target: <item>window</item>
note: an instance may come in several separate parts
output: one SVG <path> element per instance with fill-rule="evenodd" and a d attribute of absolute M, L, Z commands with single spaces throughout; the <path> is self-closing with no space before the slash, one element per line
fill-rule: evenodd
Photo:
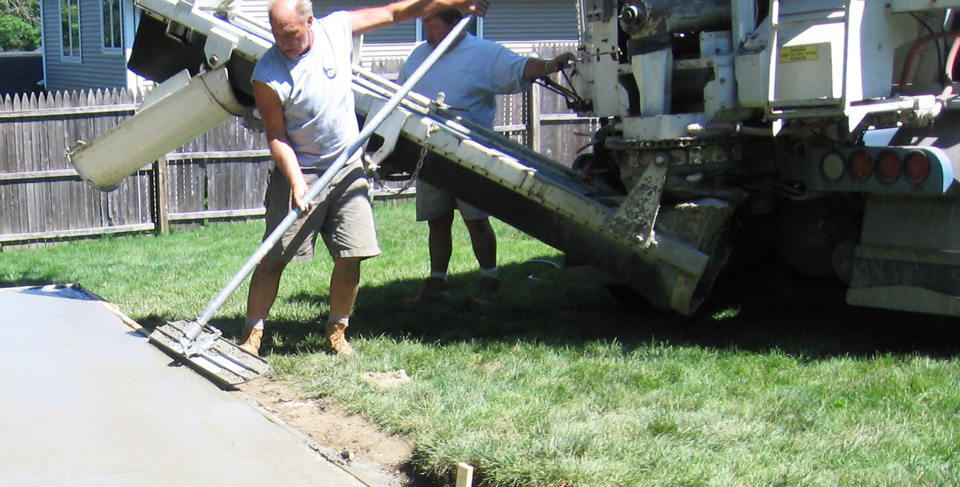
<path fill-rule="evenodd" d="M 122 38 L 123 40 L 122 0 L 102 0 L 102 20 L 101 27 L 103 35 L 103 47 L 104 51 L 111 51 L 118 52 L 122 51 L 123 45 Z"/>
<path fill-rule="evenodd" d="M 60 0 L 61 29 L 62 55 L 63 58 L 74 58 L 79 59 L 81 55 L 80 30 L 80 0 Z"/>

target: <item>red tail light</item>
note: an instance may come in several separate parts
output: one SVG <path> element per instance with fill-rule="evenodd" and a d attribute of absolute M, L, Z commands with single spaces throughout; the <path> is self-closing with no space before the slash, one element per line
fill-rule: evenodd
<path fill-rule="evenodd" d="M 922 182 L 929 176 L 931 167 L 929 159 L 923 152 L 917 151 L 910 153 L 907 157 L 905 167 L 906 177 L 913 182 Z"/>
<path fill-rule="evenodd" d="M 877 177 L 880 182 L 889 184 L 894 182 L 900 177 L 901 171 L 901 162 L 898 156 L 892 152 L 883 152 L 877 159 Z"/>
<path fill-rule="evenodd" d="M 848 162 L 848 166 L 851 177 L 855 180 L 860 182 L 865 181 L 871 176 L 873 169 L 872 159 L 864 152 L 855 152 L 850 158 Z"/>

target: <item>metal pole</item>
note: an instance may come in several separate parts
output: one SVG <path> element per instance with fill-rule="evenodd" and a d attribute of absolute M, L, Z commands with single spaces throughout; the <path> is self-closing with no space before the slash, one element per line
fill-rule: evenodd
<path fill-rule="evenodd" d="M 333 163 L 309 189 L 304 197 L 304 201 L 311 201 L 327 186 L 338 171 L 348 162 L 350 158 L 366 141 L 400 103 L 403 99 L 463 32 L 474 16 L 470 15 L 463 18 L 434 50 L 421 65 L 380 110 L 367 122 L 355 141 L 348 146 Z M 299 208 L 293 208 L 276 228 L 263 242 L 242 267 L 209 304 L 204 312 L 194 323 L 198 325 L 195 335 L 191 337 L 188 329 L 188 338 L 193 341 L 199 333 L 199 327 L 205 326 L 217 311 L 261 261 L 270 249 L 279 241 L 283 234 L 301 214 Z"/>
<path fill-rule="evenodd" d="M 540 123 L 541 115 L 541 93 L 539 84 L 533 83 L 529 91 L 524 97 L 527 104 L 527 118 L 526 122 L 527 134 L 527 145 L 532 150 L 539 153 L 541 150 L 541 127 Z"/>

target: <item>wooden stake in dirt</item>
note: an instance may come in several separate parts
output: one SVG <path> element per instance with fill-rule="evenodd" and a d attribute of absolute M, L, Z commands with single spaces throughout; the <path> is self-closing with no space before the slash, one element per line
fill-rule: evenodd
<path fill-rule="evenodd" d="M 473 481 L 473 474 L 474 468 L 470 465 L 466 463 L 458 463 L 457 475 L 456 482 L 456 487 L 472 487 Z"/>

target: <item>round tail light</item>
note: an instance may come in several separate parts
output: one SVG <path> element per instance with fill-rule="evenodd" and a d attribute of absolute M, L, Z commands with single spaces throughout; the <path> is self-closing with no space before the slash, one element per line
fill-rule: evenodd
<path fill-rule="evenodd" d="M 850 158 L 848 162 L 848 167 L 851 178 L 859 182 L 866 181 L 871 176 L 873 169 L 872 159 L 864 152 L 855 152 Z"/>
<path fill-rule="evenodd" d="M 901 162 L 898 156 L 892 152 L 882 152 L 877 159 L 877 177 L 880 182 L 888 184 L 895 182 L 900 177 L 901 171 Z"/>
<path fill-rule="evenodd" d="M 909 154 L 906 159 L 905 168 L 906 177 L 913 182 L 923 182 L 929 176 L 931 167 L 930 161 L 926 154 L 920 151 L 914 151 Z"/>
<path fill-rule="evenodd" d="M 837 181 L 844 175 L 844 162 L 842 157 L 838 154 L 834 152 L 830 152 L 824 156 L 821 162 L 821 170 L 825 178 L 830 181 Z"/>

